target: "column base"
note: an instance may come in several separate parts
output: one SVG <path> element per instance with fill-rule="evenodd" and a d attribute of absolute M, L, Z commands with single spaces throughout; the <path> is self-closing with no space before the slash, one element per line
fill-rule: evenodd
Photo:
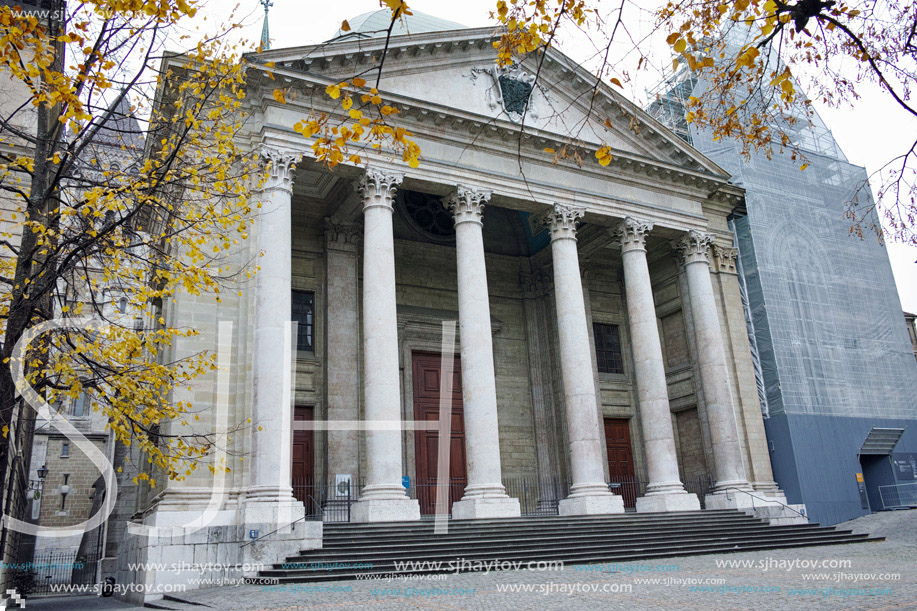
<path fill-rule="evenodd" d="M 275 529 L 301 520 L 306 516 L 305 508 L 303 504 L 291 496 L 286 498 L 247 500 L 244 505 L 243 512 L 243 524 L 248 525 L 258 525 L 259 530 L 267 524 L 274 525 Z"/>
<path fill-rule="evenodd" d="M 764 496 L 778 497 L 785 497 L 784 492 L 779 487 L 777 483 L 773 481 L 765 481 L 763 482 L 755 481 L 750 483 L 754 490 Z"/>
<path fill-rule="evenodd" d="M 407 497 L 402 494 L 401 498 L 362 498 L 351 506 L 351 521 L 361 523 L 386 522 L 420 521 L 420 510 L 418 501 Z"/>
<path fill-rule="evenodd" d="M 688 492 L 681 492 L 650 494 L 636 499 L 636 512 L 643 513 L 673 512 L 692 511 L 701 511 L 700 503 L 696 494 L 686 493 Z"/>
<path fill-rule="evenodd" d="M 570 495 L 565 499 L 559 501 L 558 512 L 560 516 L 585 515 L 593 515 L 625 513 L 623 498 L 610 492 L 606 484 L 597 484 L 581 484 L 572 486 Z"/>
<path fill-rule="evenodd" d="M 456 520 L 475 519 L 509 518 L 520 517 L 521 511 L 519 500 L 505 495 L 501 496 L 481 497 L 467 497 L 452 504 L 451 517 Z"/>

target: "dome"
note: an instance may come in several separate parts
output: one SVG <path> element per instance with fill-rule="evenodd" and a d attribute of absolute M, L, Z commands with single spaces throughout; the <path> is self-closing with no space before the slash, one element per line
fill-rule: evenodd
<path fill-rule="evenodd" d="M 351 39 L 364 38 L 384 37 L 391 22 L 391 12 L 388 8 L 362 14 L 348 20 L 351 30 L 347 32 L 339 30 L 331 40 L 337 42 Z M 463 29 L 467 29 L 466 26 L 419 12 L 413 10 L 413 14 L 397 19 L 392 29 L 392 36 Z"/>

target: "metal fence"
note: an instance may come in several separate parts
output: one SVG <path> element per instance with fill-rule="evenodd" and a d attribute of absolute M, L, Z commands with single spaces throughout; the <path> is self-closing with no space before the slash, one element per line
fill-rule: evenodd
<path fill-rule="evenodd" d="M 917 482 L 908 482 L 899 484 L 878 486 L 880 496 L 884 509 L 892 509 L 917 507 Z"/>
<path fill-rule="evenodd" d="M 310 477 L 293 481 L 294 496 L 305 504 L 308 519 L 329 522 L 350 522 L 352 504 L 358 500 L 364 481 L 343 480 L 336 482 L 313 481 Z M 558 515 L 559 501 L 567 496 L 568 488 L 558 477 L 545 480 L 535 478 L 506 478 L 503 482 L 507 495 L 520 501 L 521 516 L 543 516 Z M 418 500 L 422 517 L 434 517 L 436 508 L 437 480 L 432 478 L 428 480 L 410 480 L 406 490 L 407 497 Z M 608 488 L 614 493 L 623 496 L 626 511 L 635 511 L 636 499 L 645 494 L 647 482 L 644 477 L 612 478 Z M 684 483 L 687 492 L 697 494 L 703 509 L 705 495 L 712 486 L 712 480 L 704 475 L 687 479 Z M 453 479 L 448 485 L 448 507 L 463 497 L 466 484 L 465 479 Z"/>
<path fill-rule="evenodd" d="M 557 478 L 542 480 L 531 478 L 517 478 L 513 479 L 507 479 L 503 482 L 508 495 L 519 500 L 522 516 L 558 515 L 558 501 L 564 497 L 566 489 Z"/>
<path fill-rule="evenodd" d="M 98 557 L 97 553 L 83 554 L 76 552 L 60 552 L 50 551 L 36 553 L 30 562 L 20 562 L 14 569 L 16 588 L 20 593 L 35 595 L 59 593 L 67 593 L 66 586 L 73 585 L 82 586 L 95 584 L 97 572 Z"/>
<path fill-rule="evenodd" d="M 329 522 L 350 522 L 351 507 L 356 498 L 357 487 L 349 480 L 335 482 L 315 481 L 310 478 L 294 478 L 292 485 L 294 497 L 304 503 L 309 520 Z"/>

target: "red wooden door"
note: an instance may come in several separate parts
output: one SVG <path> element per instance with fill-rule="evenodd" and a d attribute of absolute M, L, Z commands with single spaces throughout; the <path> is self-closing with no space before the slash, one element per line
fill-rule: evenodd
<path fill-rule="evenodd" d="M 439 420 L 440 385 L 442 359 L 440 354 L 414 353 L 412 361 L 414 411 L 416 420 L 435 421 Z M 453 375 L 450 446 L 449 501 L 450 510 L 453 502 L 461 499 L 467 480 L 466 473 L 460 359 L 455 356 Z M 438 431 L 415 431 L 416 491 L 422 514 L 433 514 L 435 509 L 438 451 Z"/>
<path fill-rule="evenodd" d="M 315 495 L 311 489 L 313 485 L 314 465 L 314 430 L 293 430 L 292 457 L 292 468 L 291 472 L 293 491 L 296 499 L 305 503 L 309 494 Z M 296 406 L 294 410 L 294 421 L 313 421 L 313 406 Z"/>
<path fill-rule="evenodd" d="M 636 499 L 639 492 L 635 476 L 631 440 L 628 419 L 612 418 L 605 418 L 604 422 L 610 483 L 619 485 L 612 486 L 612 490 L 622 496 L 626 507 L 634 508 Z"/>

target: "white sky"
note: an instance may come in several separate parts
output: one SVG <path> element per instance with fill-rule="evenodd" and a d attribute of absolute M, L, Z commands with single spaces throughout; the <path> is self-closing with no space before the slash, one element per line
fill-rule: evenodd
<path fill-rule="evenodd" d="M 917 131 L 917 120 L 903 111 L 875 86 L 861 89 L 862 97 L 853 108 L 832 109 L 816 104 L 816 108 L 851 162 L 866 167 L 870 173 L 910 146 Z M 291 47 L 322 42 L 335 34 L 342 21 L 379 8 L 379 0 L 336 0 L 332 2 L 308 0 L 275 0 L 270 12 L 270 31 L 273 48 Z M 491 25 L 489 14 L 497 0 L 463 0 L 459 2 L 440 0 L 409 0 L 409 6 L 418 11 L 473 27 Z M 243 35 L 256 43 L 261 33 L 263 8 L 257 0 L 209 0 L 198 18 L 206 17 L 205 31 L 227 19 L 234 7 L 238 6 L 234 21 L 244 24 Z M 917 248 L 889 243 L 888 249 L 903 308 L 917 313 Z M 633 69 L 638 59 L 633 55 L 625 55 L 632 46 L 625 38 L 629 33 L 636 39 L 652 31 L 652 16 L 644 9 L 656 4 L 652 1 L 635 0 L 641 8 L 629 3 L 625 9 L 624 20 L 630 30 L 618 33 L 622 42 L 613 52 L 616 67 Z M 645 100 L 645 88 L 660 80 L 660 72 L 653 67 L 628 81 L 624 77 L 626 94 L 640 104 Z M 569 36 L 561 50 L 588 67 L 595 52 L 583 35 Z M 656 55 L 651 65 L 667 65 L 671 59 L 663 34 L 653 36 L 648 46 Z M 617 7 L 619 2 L 599 4 Z"/>

